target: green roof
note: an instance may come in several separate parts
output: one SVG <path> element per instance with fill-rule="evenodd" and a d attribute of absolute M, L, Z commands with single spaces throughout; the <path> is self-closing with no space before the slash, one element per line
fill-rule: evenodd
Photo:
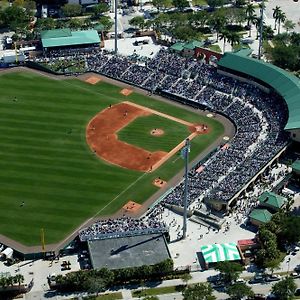
<path fill-rule="evenodd" d="M 201 247 L 201 251 L 205 262 L 208 263 L 216 263 L 222 261 L 230 261 L 239 260 L 241 259 L 240 254 L 235 243 L 226 243 L 222 244 L 218 244 L 206 245 Z"/>
<path fill-rule="evenodd" d="M 267 191 L 265 192 L 259 196 L 258 201 L 259 199 L 260 203 L 265 203 L 275 208 L 281 208 L 284 204 L 286 202 L 286 198 L 277 194 L 272 192 Z"/>
<path fill-rule="evenodd" d="M 198 40 L 194 40 L 189 42 L 185 44 L 184 45 L 184 49 L 187 49 L 192 50 L 196 48 L 197 47 L 202 47 L 204 44 L 204 42 L 196 41 Z"/>
<path fill-rule="evenodd" d="M 233 52 L 237 55 L 243 56 L 246 57 L 250 55 L 253 51 L 253 49 L 249 48 L 243 48 L 241 49 L 240 49 L 235 52 Z"/>
<path fill-rule="evenodd" d="M 72 36 L 71 30 L 68 28 L 64 28 L 62 29 L 57 29 L 42 31 L 41 34 L 41 38 L 43 39 L 54 38 L 67 37 Z"/>
<path fill-rule="evenodd" d="M 172 50 L 178 51 L 182 51 L 184 48 L 184 43 L 178 42 L 174 44 L 170 47 Z"/>
<path fill-rule="evenodd" d="M 286 71 L 273 65 L 263 61 L 240 55 L 233 53 L 225 53 L 225 55 L 219 60 L 218 65 L 256 78 L 266 83 L 277 91 L 285 100 L 287 104 L 289 112 L 289 116 L 288 121 L 285 127 L 286 130 L 296 129 L 300 128 L 300 81 L 297 77 Z"/>
<path fill-rule="evenodd" d="M 250 218 L 258 221 L 262 223 L 266 223 L 270 221 L 272 216 L 272 215 L 268 210 L 264 209 L 254 209 L 250 214 L 249 216 Z"/>
<path fill-rule="evenodd" d="M 295 171 L 299 173 L 300 173 L 300 160 L 296 160 L 292 165 L 293 172 L 294 171 Z"/>
<path fill-rule="evenodd" d="M 59 30 L 55 30 L 43 31 L 41 34 L 43 47 L 46 48 L 51 47 L 70 46 L 75 45 L 92 44 L 96 44 L 100 43 L 100 39 L 98 34 L 96 30 L 75 31 L 71 31 L 68 29 L 63 29 Z"/>

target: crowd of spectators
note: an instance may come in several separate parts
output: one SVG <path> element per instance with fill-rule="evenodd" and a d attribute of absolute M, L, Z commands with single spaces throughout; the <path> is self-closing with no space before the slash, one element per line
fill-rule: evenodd
<path fill-rule="evenodd" d="M 189 203 L 212 199 L 227 202 L 287 145 L 288 137 L 284 130 L 287 119 L 287 108 L 285 102 L 275 93 L 268 94 L 250 84 L 219 74 L 216 67 L 190 58 L 184 58 L 163 48 L 155 57 L 142 62 L 131 61 L 129 57 L 118 56 L 105 52 L 91 52 L 79 54 L 68 53 L 67 58 L 76 55 L 81 58 L 85 56 L 86 66 L 86 71 L 96 72 L 116 79 L 125 81 L 153 92 L 158 89 L 163 92 L 178 96 L 198 104 L 204 105 L 213 112 L 220 112 L 233 120 L 236 126 L 236 134 L 226 147 L 222 147 L 206 161 L 196 165 L 189 173 Z M 89 235 L 95 232 L 126 231 L 148 227 L 165 226 L 158 221 L 156 216 L 151 219 L 143 220 L 123 219 L 99 221 L 81 233 Z M 174 204 L 182 206 L 183 192 L 183 183 L 181 182 L 163 199 L 163 203 Z M 50 60 L 59 59 L 62 52 L 46 58 Z"/>

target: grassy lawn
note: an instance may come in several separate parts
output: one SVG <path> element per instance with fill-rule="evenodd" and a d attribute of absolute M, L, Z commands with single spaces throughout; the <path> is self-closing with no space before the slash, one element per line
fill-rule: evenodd
<path fill-rule="evenodd" d="M 191 133 L 187 126 L 166 118 L 153 114 L 153 115 L 141 117 L 138 118 L 131 123 L 120 131 L 118 133 L 119 140 L 135 145 L 147 150 L 152 151 L 159 151 L 159 150 L 168 152 L 172 149 L 187 137 Z M 151 130 L 158 128 L 164 130 L 164 135 L 160 136 L 155 136 L 151 135 Z"/>
<path fill-rule="evenodd" d="M 169 294 L 178 292 L 182 292 L 185 286 L 183 285 L 179 285 L 177 286 L 173 286 L 156 288 L 152 288 L 141 290 L 136 290 L 132 292 L 132 296 L 135 297 L 143 297 L 157 295 Z"/>
<path fill-rule="evenodd" d="M 106 215 L 114 213 L 130 200 L 142 203 L 159 189 L 152 185 L 152 180 L 159 176 L 167 181 L 183 168 L 183 160 L 171 158 L 155 172 L 147 174 L 111 165 L 97 158 L 91 151 L 86 142 L 85 132 L 87 123 L 100 111 L 112 104 L 128 100 L 174 116 L 193 123 L 205 123 L 213 129 L 209 134 L 197 137 L 192 141 L 191 160 L 223 133 L 223 126 L 215 120 L 200 116 L 190 111 L 134 93 L 127 97 L 121 95 L 119 87 L 102 82 L 96 85 L 91 85 L 75 79 L 67 80 L 53 80 L 27 72 L 0 75 L 0 141 L 0 178 L 1 182 L 0 189 L 0 233 L 27 245 L 38 245 L 40 241 L 40 230 L 44 227 L 46 243 L 56 243 L 70 233 L 86 220 L 96 215 Z"/>
<path fill-rule="evenodd" d="M 222 52 L 222 51 L 219 45 L 215 44 L 217 45 L 209 45 L 208 48 L 213 51 L 220 53 Z"/>
<path fill-rule="evenodd" d="M 103 294 L 98 296 L 94 296 L 86 297 L 82 298 L 85 300 L 116 300 L 123 299 L 122 294 L 121 292 L 115 292 L 113 293 Z M 80 298 L 73 298 L 73 300 L 77 300 Z"/>
<path fill-rule="evenodd" d="M 207 5 L 207 1 L 205 0 L 192 0 L 192 4 L 195 6 L 196 5 L 200 5 L 198 6 L 203 5 Z"/>

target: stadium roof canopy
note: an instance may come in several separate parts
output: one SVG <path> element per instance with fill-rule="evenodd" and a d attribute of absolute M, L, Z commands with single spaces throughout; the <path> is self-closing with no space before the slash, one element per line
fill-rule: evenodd
<path fill-rule="evenodd" d="M 182 51 L 184 48 L 184 43 L 178 42 L 174 44 L 170 47 L 170 48 L 175 51 Z"/>
<path fill-rule="evenodd" d="M 232 53 L 227 53 L 219 60 L 218 65 L 221 67 L 227 68 L 256 78 L 266 83 L 279 93 L 285 100 L 287 104 L 289 112 L 289 118 L 285 128 L 286 130 L 299 129 L 300 127 L 300 80 L 295 76 L 284 70 L 266 62 L 245 56 Z"/>
<path fill-rule="evenodd" d="M 74 31 L 69 30 L 71 29 L 66 28 L 64 29 L 58 29 L 43 31 L 41 33 L 42 44 L 44 48 L 58 47 L 69 46 L 79 45 L 96 44 L 100 44 L 100 39 L 98 34 L 96 30 Z"/>
<path fill-rule="evenodd" d="M 239 260 L 241 259 L 239 251 L 238 251 L 236 243 L 225 243 L 223 244 L 216 244 L 201 246 L 201 250 L 205 263 L 209 264 L 210 263 L 215 263 L 223 261 L 230 261 Z"/>
<path fill-rule="evenodd" d="M 198 47 L 202 47 L 204 44 L 204 42 L 202 41 L 193 40 L 189 42 L 184 44 L 184 49 L 194 50 L 194 49 Z"/>
<path fill-rule="evenodd" d="M 272 192 L 268 191 L 266 191 L 259 196 L 258 200 L 259 200 L 261 204 L 266 204 L 277 209 L 281 208 L 283 206 L 287 199 L 284 197 Z"/>
<path fill-rule="evenodd" d="M 262 223 L 266 223 L 270 221 L 272 217 L 272 215 L 268 210 L 264 209 L 255 209 L 250 213 L 249 217 L 254 220 L 256 220 Z"/>
<path fill-rule="evenodd" d="M 291 166 L 294 172 L 300 173 L 300 160 L 296 160 L 292 165 L 293 166 Z"/>

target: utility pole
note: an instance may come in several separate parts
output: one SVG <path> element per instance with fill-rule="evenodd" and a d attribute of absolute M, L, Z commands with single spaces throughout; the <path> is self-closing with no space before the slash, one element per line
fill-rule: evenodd
<path fill-rule="evenodd" d="M 184 199 L 184 204 L 183 223 L 183 234 L 182 238 L 184 239 L 186 238 L 187 226 L 187 215 L 188 197 L 188 164 L 189 160 L 190 144 L 190 140 L 187 138 L 185 141 L 185 145 L 183 149 L 181 150 L 181 154 L 185 160 L 185 180 Z"/>
<path fill-rule="evenodd" d="M 261 4 L 260 13 L 260 26 L 259 28 L 260 32 L 259 41 L 258 58 L 260 61 L 262 54 L 262 48 L 263 32 L 263 23 L 264 13 L 264 9 L 265 5 L 264 4 L 264 0 L 262 0 Z"/>
<path fill-rule="evenodd" d="M 114 1 L 114 12 L 115 16 L 114 17 L 115 25 L 114 30 L 115 28 L 115 48 L 114 50 L 116 55 L 118 52 L 118 26 L 117 22 L 118 22 L 117 14 L 118 4 L 118 0 L 111 0 Z"/>

